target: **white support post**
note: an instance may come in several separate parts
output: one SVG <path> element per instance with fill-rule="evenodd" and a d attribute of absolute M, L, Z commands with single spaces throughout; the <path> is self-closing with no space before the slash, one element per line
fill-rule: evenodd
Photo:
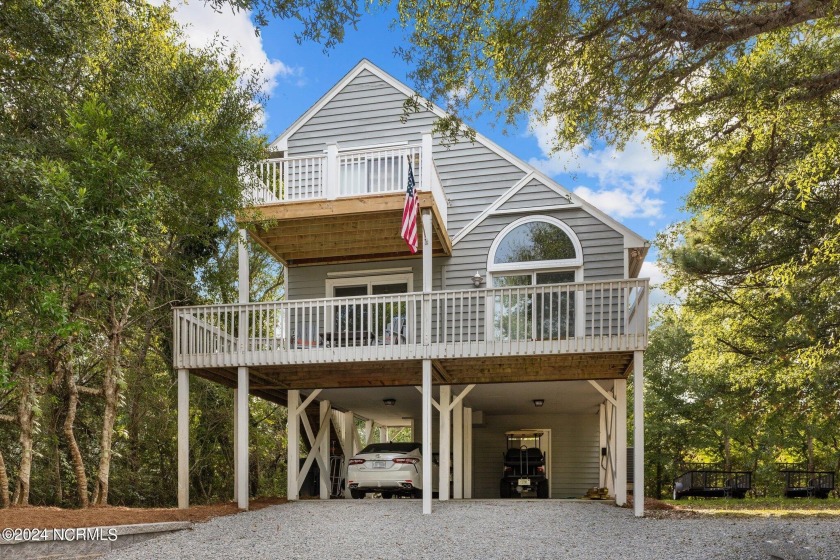
<path fill-rule="evenodd" d="M 189 369 L 178 369 L 178 413 L 177 417 L 178 431 L 178 508 L 183 509 L 189 508 Z"/>
<path fill-rule="evenodd" d="M 355 416 L 352 411 L 344 412 L 343 421 L 344 457 L 341 474 L 344 481 L 343 493 L 345 498 L 350 498 L 349 486 L 347 480 L 347 472 L 350 460 L 355 453 L 355 443 L 358 437 L 358 433 L 355 422 Z"/>
<path fill-rule="evenodd" d="M 463 499 L 463 443 L 464 427 L 463 400 L 460 399 L 455 401 L 452 413 L 453 417 L 452 433 L 453 435 L 453 499 Z"/>
<path fill-rule="evenodd" d="M 463 411 L 464 415 L 464 435 L 463 448 L 464 452 L 463 477 L 464 477 L 463 484 L 464 484 L 463 493 L 465 499 L 472 499 L 472 432 L 473 424 L 472 415 L 473 409 L 469 407 L 464 407 Z"/>
<path fill-rule="evenodd" d="M 339 195 L 339 174 L 338 151 L 338 145 L 334 143 L 327 144 L 326 173 L 326 180 L 324 184 L 325 192 L 325 197 L 329 200 L 335 200 Z"/>
<path fill-rule="evenodd" d="M 634 433 L 634 478 L 633 483 L 634 513 L 636 517 L 644 517 L 644 429 L 644 351 L 634 351 L 634 358 Z"/>
<path fill-rule="evenodd" d="M 598 418 L 599 432 L 599 487 L 608 487 L 608 469 L 606 449 L 608 444 L 606 426 L 606 409 L 608 405 L 606 402 L 599 404 Z"/>
<path fill-rule="evenodd" d="M 616 448 L 615 460 L 616 476 L 615 484 L 616 504 L 623 507 L 627 502 L 627 413 L 626 380 L 618 378 L 615 382 L 615 394 L 617 403 L 616 412 L 616 432 L 615 436 Z"/>
<path fill-rule="evenodd" d="M 331 401 L 321 400 L 319 406 L 321 421 L 327 423 L 327 432 L 325 437 L 321 440 L 319 450 L 313 449 L 312 453 L 320 453 L 321 461 L 319 466 L 320 472 L 320 499 L 330 499 L 330 487 L 329 480 L 330 474 L 329 470 L 330 462 L 330 433 L 329 424 L 331 420 Z M 324 426 L 320 426 L 318 431 L 325 429 Z"/>
<path fill-rule="evenodd" d="M 243 473 L 240 472 L 243 461 L 241 454 L 241 436 L 240 397 L 241 373 L 244 369 L 247 387 L 248 368 L 239 368 L 237 387 L 234 391 L 234 499 L 241 509 L 243 500 L 245 504 L 244 510 L 248 507 L 247 477 L 248 459 L 244 459 L 245 471 L 245 494 L 244 499 L 241 494 Z M 248 235 L 246 229 L 240 229 L 238 237 L 238 300 L 240 304 L 248 303 L 250 296 L 250 274 L 248 248 L 247 241 Z M 240 331 L 239 336 L 240 356 L 244 358 L 244 353 L 247 348 L 247 314 L 243 312 L 240 317 Z M 248 426 L 245 426 L 246 439 L 244 443 L 246 450 L 248 446 L 247 435 Z M 247 388 L 244 396 L 246 403 L 248 393 Z"/>
<path fill-rule="evenodd" d="M 248 486 L 249 472 L 249 379 L 248 368 L 241 366 L 238 370 L 237 399 L 237 443 L 238 449 L 236 457 L 237 463 L 236 482 L 237 502 L 239 509 L 249 510 L 249 490 Z"/>
<path fill-rule="evenodd" d="M 389 442 L 389 437 L 388 428 L 385 426 L 380 426 L 379 429 L 379 439 L 380 443 L 385 443 Z"/>
<path fill-rule="evenodd" d="M 422 498 L 424 514 L 431 514 L 432 510 L 432 490 L 433 486 L 432 467 L 432 457 L 433 453 L 432 442 L 432 364 L 430 359 L 424 359 L 422 363 L 422 431 L 423 436 L 422 443 L 423 470 L 422 474 L 423 486 L 423 496 Z"/>
<path fill-rule="evenodd" d="M 298 473 L 300 466 L 300 426 L 298 409 L 300 405 L 300 392 L 297 390 L 289 390 L 287 400 L 287 499 L 291 501 L 299 499 Z"/>
<path fill-rule="evenodd" d="M 238 389 L 234 388 L 233 391 L 233 435 L 234 457 L 234 488 L 233 497 L 234 501 L 238 503 L 238 486 L 236 482 L 238 479 L 238 457 L 239 453 L 237 424 L 238 420 Z"/>
<path fill-rule="evenodd" d="M 451 413 L 450 409 L 451 393 L 451 385 L 440 385 L 440 395 L 439 402 L 440 406 L 439 427 L 440 436 L 439 443 L 439 477 L 438 488 L 440 501 L 445 501 L 449 500 L 450 481 L 451 433 Z"/>
<path fill-rule="evenodd" d="M 416 437 L 415 420 L 414 418 L 411 418 L 409 428 L 410 432 L 409 437 L 410 441 L 417 441 Z"/>
<path fill-rule="evenodd" d="M 422 341 L 424 346 L 431 345 L 431 298 L 428 294 L 432 293 L 433 257 L 432 238 L 433 234 L 431 210 L 427 208 L 421 210 L 422 226 L 422 268 L 423 290 L 424 295 L 422 307 L 422 330 L 423 336 Z"/>
<path fill-rule="evenodd" d="M 421 181 L 420 185 L 422 190 L 428 191 L 432 191 L 433 176 L 433 158 L 432 154 L 433 146 L 433 138 L 431 133 L 423 133 L 421 136 L 421 148 L 422 152 L 421 167 Z"/>

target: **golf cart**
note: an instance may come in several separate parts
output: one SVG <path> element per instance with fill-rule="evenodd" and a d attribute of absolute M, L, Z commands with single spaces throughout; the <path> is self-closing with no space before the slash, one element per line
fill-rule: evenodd
<path fill-rule="evenodd" d="M 546 471 L 546 460 L 545 455 L 540 449 L 540 444 L 543 433 L 535 430 L 517 430 L 506 432 L 507 450 L 504 454 L 504 473 L 500 483 L 500 498 L 520 497 L 524 492 L 535 492 L 537 498 L 549 498 L 549 483 Z"/>

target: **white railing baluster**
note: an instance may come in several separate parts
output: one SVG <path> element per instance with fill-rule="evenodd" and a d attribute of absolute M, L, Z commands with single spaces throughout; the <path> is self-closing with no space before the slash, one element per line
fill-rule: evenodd
<path fill-rule="evenodd" d="M 477 356 L 530 355 L 536 353 L 630 351 L 646 348 L 648 280 L 624 280 L 450 291 L 341 298 L 175 308 L 173 319 L 173 347 L 175 366 L 203 368 L 355 361 L 395 360 L 421 357 L 446 358 Z M 428 346 L 418 325 L 429 324 Z M 426 312 L 434 314 L 427 323 L 421 315 Z"/>

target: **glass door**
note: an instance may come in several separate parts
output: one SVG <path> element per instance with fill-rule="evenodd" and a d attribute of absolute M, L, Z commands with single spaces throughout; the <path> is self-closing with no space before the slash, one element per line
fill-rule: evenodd
<path fill-rule="evenodd" d="M 341 301 L 342 298 L 354 298 L 366 296 L 383 296 L 408 293 L 410 287 L 408 281 L 396 281 L 392 278 L 373 278 L 342 281 L 340 285 L 332 286 L 332 297 L 339 299 L 332 307 L 334 320 L 333 331 L 328 337 L 332 346 L 355 346 L 375 344 L 401 344 L 406 342 L 409 320 L 408 316 L 409 312 L 404 298 L 372 298 L 360 301 Z"/>

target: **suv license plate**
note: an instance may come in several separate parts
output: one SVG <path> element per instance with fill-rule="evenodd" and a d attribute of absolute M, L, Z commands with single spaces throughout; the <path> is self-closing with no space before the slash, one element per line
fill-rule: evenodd
<path fill-rule="evenodd" d="M 373 461 L 373 468 L 378 469 L 384 469 L 385 467 L 385 461 Z"/>
<path fill-rule="evenodd" d="M 531 483 L 530 479 L 526 478 L 519 478 L 517 484 L 520 486 L 530 486 Z"/>

